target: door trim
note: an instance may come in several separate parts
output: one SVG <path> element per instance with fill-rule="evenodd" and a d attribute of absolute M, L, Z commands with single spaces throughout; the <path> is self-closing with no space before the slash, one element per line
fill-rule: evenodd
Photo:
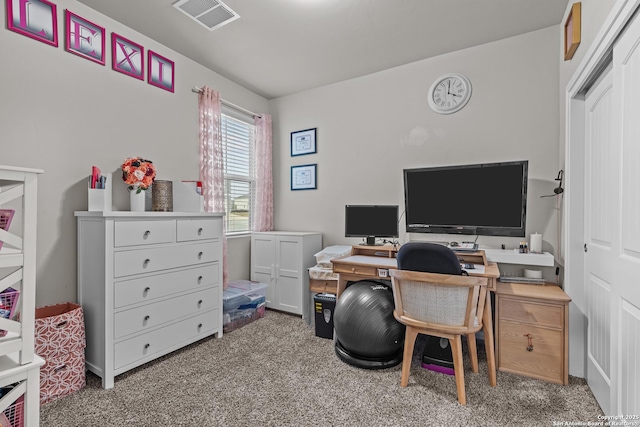
<path fill-rule="evenodd" d="M 564 259 L 565 266 L 564 289 L 573 298 L 569 308 L 569 326 L 570 346 L 569 375 L 586 378 L 586 318 L 587 309 L 584 282 L 584 183 L 583 179 L 585 155 L 584 139 L 585 135 L 585 109 L 584 94 L 597 79 L 611 58 L 614 43 L 632 17 L 640 4 L 640 0 L 617 0 L 608 16 L 566 87 L 565 100 L 565 164 L 566 184 L 564 222 L 563 220 L 565 249 Z"/>

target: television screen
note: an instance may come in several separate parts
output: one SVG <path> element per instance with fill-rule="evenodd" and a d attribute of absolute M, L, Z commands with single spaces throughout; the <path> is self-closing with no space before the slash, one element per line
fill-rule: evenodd
<path fill-rule="evenodd" d="M 371 240 L 380 237 L 398 237 L 398 211 L 399 207 L 396 205 L 345 205 L 345 237 L 368 237 L 368 244 L 373 244 Z"/>
<path fill-rule="evenodd" d="M 466 165 L 412 169 L 404 169 L 404 183 L 407 232 L 486 235 L 524 237 L 525 232 L 528 170 L 528 161 Z"/>

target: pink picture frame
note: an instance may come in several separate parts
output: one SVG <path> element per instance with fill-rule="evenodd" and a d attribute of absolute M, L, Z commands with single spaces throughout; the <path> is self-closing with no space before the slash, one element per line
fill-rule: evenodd
<path fill-rule="evenodd" d="M 148 54 L 148 75 L 147 80 L 149 84 L 163 89 L 173 93 L 174 92 L 175 72 L 175 66 L 174 62 L 163 56 L 149 49 Z"/>
<path fill-rule="evenodd" d="M 144 79 L 144 48 L 140 45 L 122 36 L 112 32 L 112 69 L 135 78 L 142 80 Z"/>
<path fill-rule="evenodd" d="M 105 66 L 105 39 L 106 29 L 71 12 L 66 9 L 65 14 L 66 40 L 65 50 L 71 53 Z"/>
<path fill-rule="evenodd" d="M 57 13 L 57 9 L 56 5 L 46 0 L 6 0 L 7 20 L 7 28 L 12 31 L 39 41 L 58 48 Z"/>

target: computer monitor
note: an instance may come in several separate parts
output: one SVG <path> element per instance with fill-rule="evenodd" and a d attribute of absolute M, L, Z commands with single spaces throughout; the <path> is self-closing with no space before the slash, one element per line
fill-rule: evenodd
<path fill-rule="evenodd" d="M 376 238 L 388 237 L 393 238 L 399 236 L 398 229 L 398 205 L 345 205 L 345 237 L 366 237 L 366 245 L 376 245 Z"/>

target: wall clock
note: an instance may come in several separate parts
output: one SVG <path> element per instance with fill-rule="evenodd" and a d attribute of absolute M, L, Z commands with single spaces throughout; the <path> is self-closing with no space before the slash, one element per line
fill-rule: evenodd
<path fill-rule="evenodd" d="M 442 114 L 449 114 L 457 112 L 465 106 L 471 97 L 472 87 L 468 78 L 460 74 L 452 73 L 441 76 L 434 82 L 429 90 L 429 106 L 436 112 Z"/>

